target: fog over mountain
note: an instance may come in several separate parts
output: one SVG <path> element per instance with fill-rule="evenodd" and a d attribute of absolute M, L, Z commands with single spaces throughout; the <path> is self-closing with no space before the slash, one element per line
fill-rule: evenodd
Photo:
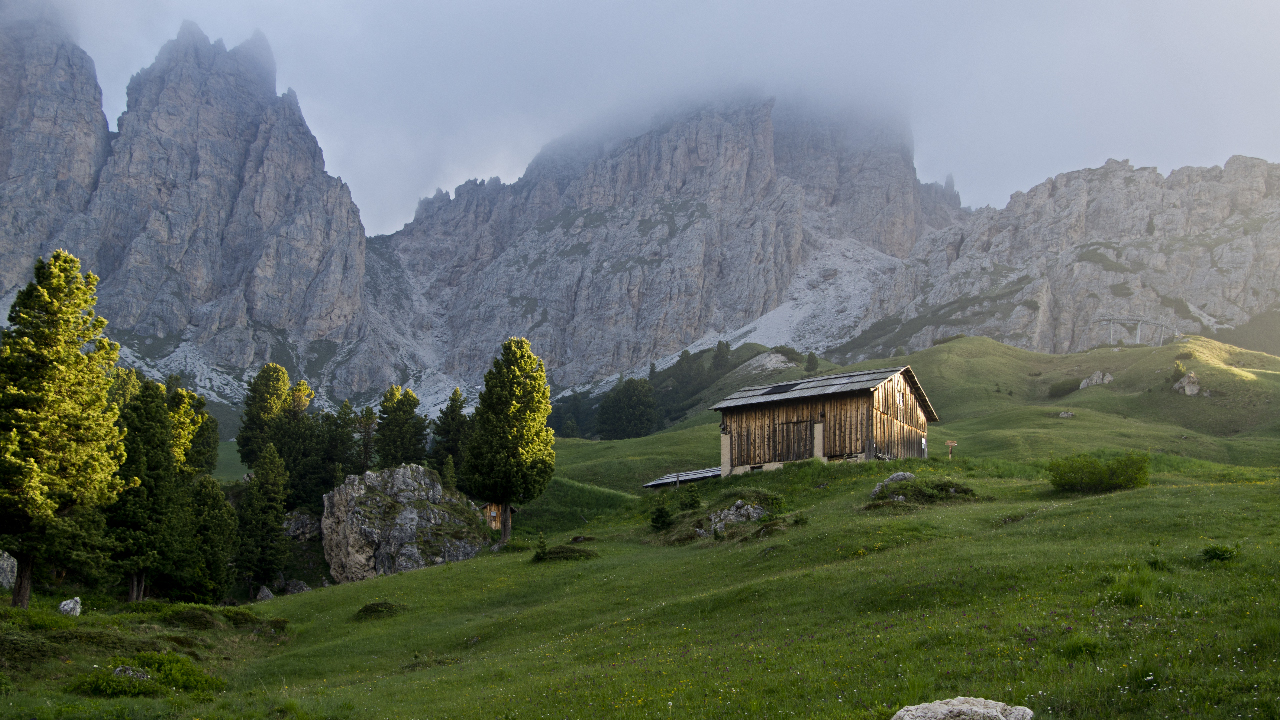
<path fill-rule="evenodd" d="M 477 177 L 517 178 L 544 144 L 604 115 L 648 116 L 665 101 L 744 89 L 781 98 L 797 93 L 841 103 L 888 105 L 910 117 L 921 178 L 938 182 L 951 172 L 968 205 L 1002 207 L 1011 195 L 1069 168 L 1096 167 L 1112 156 L 1163 169 L 1220 163 L 1233 153 L 1280 159 L 1280 137 L 1272 126 L 1280 107 L 1275 68 L 1280 62 L 1280 47 L 1271 40 L 1280 24 L 1280 7 L 1263 2 L 1076 2 L 1060 4 L 1007 2 L 644 2 L 341 2 L 337 0 L 117 0 L 56 0 L 76 42 L 94 59 L 110 126 L 125 108 L 125 86 L 186 19 L 233 47 L 261 29 L 275 52 L 281 89 L 293 88 L 333 173 L 349 183 L 369 235 L 392 232 L 411 219 L 418 199 Z"/>
<path fill-rule="evenodd" d="M 121 113 L 94 55 L 76 41 L 115 26 L 123 38 L 174 10 L 168 6 L 104 16 L 94 8 L 4 7 L 0 31 L 0 298 L 13 298 L 36 256 L 66 247 L 101 277 L 99 306 L 127 361 L 158 377 L 178 371 L 216 402 L 236 404 L 249 377 L 265 362 L 279 362 L 320 389 L 317 404 L 370 403 L 392 382 L 409 386 L 436 406 L 456 384 L 473 391 L 503 337 L 529 336 L 557 391 L 600 387 L 722 340 L 792 346 L 842 362 L 918 349 L 961 332 L 1044 352 L 1072 352 L 1111 341 L 1146 342 L 1186 332 L 1234 333 L 1237 341 L 1270 350 L 1280 312 L 1280 170 L 1262 135 L 1270 81 L 1251 70 L 1217 80 L 1212 92 L 1250 82 L 1257 88 L 1204 112 L 1207 96 L 1176 101 L 1151 88 L 1197 89 L 1198 70 L 1131 85 L 1123 103 L 1115 82 L 1152 58 L 1101 43 L 1076 16 L 1022 18 L 1009 7 L 1009 42 L 965 54 L 934 16 L 862 9 L 857 30 L 838 43 L 829 25 L 846 15 L 808 5 L 786 18 L 733 5 L 712 18 L 706 5 L 682 15 L 679 33 L 646 14 L 633 19 L 583 7 L 572 44 L 559 24 L 569 6 L 554 6 L 517 29 L 520 7 L 480 6 L 493 16 L 443 9 L 428 22 L 413 9 L 380 26 L 386 7 L 357 18 L 325 5 L 279 31 L 286 53 L 267 31 L 226 43 L 197 22 L 181 21 L 129 75 Z M 980 207 L 965 178 L 1016 178 L 1085 148 L 1099 159 L 1057 165 L 991 207 Z M 1138 153 L 1175 137 L 1192 137 L 1180 152 L 1210 154 L 1202 166 L 1155 168 Z M 421 193 L 421 179 L 446 177 L 446 156 L 475 170 L 504 163 L 503 173 Z M 1037 64 L 1016 55 L 1050 19 L 1072 51 L 1060 56 L 1046 37 Z M 976 58 L 999 65 L 1010 84 L 998 98 L 989 71 L 965 83 L 956 70 Z M 941 122 L 938 107 L 967 108 L 985 98 L 987 125 L 1010 129 L 1002 140 L 962 112 Z M 1230 133 L 1180 133 L 1180 125 L 1213 115 Z M 497 53 L 462 52 L 466 38 L 513 41 Z M 956 50 L 955 61 L 915 50 L 922 37 Z M 243 15 L 281 23 L 279 6 L 266 5 Z M 1036 125 L 1038 99 L 1064 113 Z M 435 66 L 421 60 L 442 46 L 459 51 Z M 950 166 L 985 146 L 981 164 Z M 811 16 L 813 36 L 798 34 L 797 16 Z M 299 38 L 326 21 L 336 35 Z M 1238 57 L 1251 29 L 1221 55 Z M 970 29 L 973 18 L 955 16 L 952 30 Z M 440 44 L 405 38 L 408 26 Z M 608 43 L 591 27 L 617 27 Z M 914 44 L 890 45 L 910 29 Z M 1206 21 L 1200 41 L 1222 26 Z M 124 55 L 105 51 L 108 69 Z M 332 111 L 334 97 L 357 100 Z"/>

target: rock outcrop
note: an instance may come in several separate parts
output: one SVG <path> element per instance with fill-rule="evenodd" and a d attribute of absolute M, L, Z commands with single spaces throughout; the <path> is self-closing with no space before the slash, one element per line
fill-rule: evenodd
<path fill-rule="evenodd" d="M 708 517 L 713 531 L 723 533 L 727 524 L 739 523 L 759 520 L 768 515 L 768 511 L 759 505 L 739 499 L 730 507 L 710 513 Z"/>
<path fill-rule="evenodd" d="M 1194 396 L 1199 394 L 1201 390 L 1199 380 L 1194 372 L 1188 372 L 1173 385 L 1172 389 L 1176 392 L 1190 396 Z"/>
<path fill-rule="evenodd" d="M 1105 373 L 1102 371 L 1096 371 L 1088 377 L 1082 380 L 1078 389 L 1085 389 L 1092 386 L 1103 384 L 1110 384 L 1114 378 L 1110 373 Z"/>
<path fill-rule="evenodd" d="M 80 597 L 74 597 L 74 598 L 64 601 L 59 604 L 59 612 L 64 615 L 73 616 L 78 616 L 81 614 L 82 604 Z"/>
<path fill-rule="evenodd" d="M 916 475 L 906 472 L 895 472 L 884 481 L 877 483 L 870 494 L 870 498 L 874 500 L 878 498 L 882 492 L 886 492 L 888 487 L 892 484 L 916 479 Z M 904 499 L 900 496 L 894 496 L 890 493 L 891 499 Z"/>
<path fill-rule="evenodd" d="M 343 484 L 324 496 L 325 511 L 321 522 L 325 557 L 329 564 L 331 576 L 339 582 L 349 582 L 472 558 L 488 544 L 488 531 L 479 509 L 462 495 L 443 488 L 436 473 L 416 465 L 406 465 L 394 469 L 348 476 Z"/>
<path fill-rule="evenodd" d="M 1032 720 L 1034 713 L 1028 708 L 1021 706 L 1010 706 L 1006 704 L 980 698 L 958 697 L 956 698 L 912 706 L 903 707 L 893 716 L 892 720 Z"/>

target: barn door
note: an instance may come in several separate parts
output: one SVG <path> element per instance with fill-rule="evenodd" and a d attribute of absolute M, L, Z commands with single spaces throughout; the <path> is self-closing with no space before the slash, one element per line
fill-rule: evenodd
<path fill-rule="evenodd" d="M 779 427 L 779 461 L 786 462 L 806 459 L 813 456 L 813 422 L 807 421 L 781 423 Z"/>

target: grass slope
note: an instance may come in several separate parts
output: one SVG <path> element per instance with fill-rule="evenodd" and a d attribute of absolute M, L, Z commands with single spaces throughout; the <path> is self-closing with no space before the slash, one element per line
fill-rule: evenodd
<path fill-rule="evenodd" d="M 888 718 L 900 705 L 971 694 L 1031 706 L 1039 718 L 1274 717 L 1280 713 L 1280 612 L 1275 603 L 1280 556 L 1275 518 L 1280 508 L 1280 487 L 1273 473 L 1169 457 L 1159 460 L 1150 487 L 1097 497 L 1056 493 L 1031 466 L 978 460 L 792 466 L 776 472 L 713 480 L 701 486 L 705 498 L 741 481 L 783 495 L 789 517 L 802 513 L 809 521 L 762 540 L 660 544 L 643 521 L 643 509 L 579 531 L 599 538 L 587 545 L 602 557 L 578 562 L 533 564 L 529 554 L 509 553 L 281 598 L 255 606 L 260 615 L 288 618 L 288 634 L 244 653 L 218 648 L 232 660 L 210 663 L 230 684 L 217 695 L 105 701 L 80 700 L 63 689 L 94 657 L 83 654 L 37 666 L 30 675 L 14 673 L 21 692 L 10 699 L 13 717 L 555 718 L 756 717 Z M 900 513 L 862 510 L 873 483 L 901 467 L 927 478 L 950 477 L 974 487 L 983 500 Z M 377 600 L 402 606 L 385 619 L 356 620 L 360 608 Z M 1238 556 L 1227 563 L 1201 559 L 1204 546 L 1238 544 Z"/>

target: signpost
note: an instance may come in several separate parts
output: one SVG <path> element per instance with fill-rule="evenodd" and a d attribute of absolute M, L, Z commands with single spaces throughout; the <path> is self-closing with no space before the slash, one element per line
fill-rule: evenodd
<path fill-rule="evenodd" d="M 948 459 L 951 460 L 952 456 L 953 448 L 958 444 L 957 441 L 951 440 L 944 442 L 948 448 Z"/>

